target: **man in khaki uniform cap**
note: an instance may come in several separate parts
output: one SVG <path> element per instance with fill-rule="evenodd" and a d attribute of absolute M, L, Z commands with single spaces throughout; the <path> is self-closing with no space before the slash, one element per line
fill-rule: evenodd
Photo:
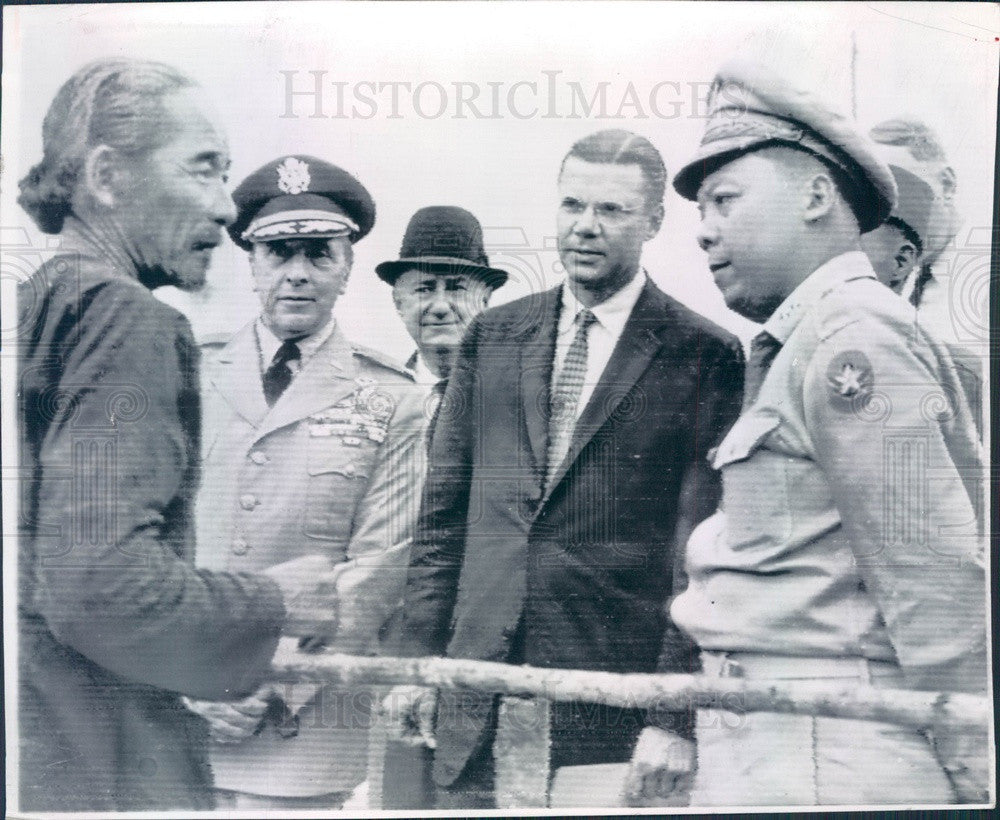
<path fill-rule="evenodd" d="M 985 560 L 974 500 L 982 453 L 946 349 L 915 324 L 912 308 L 877 281 L 858 239 L 888 217 L 897 199 L 894 179 L 867 139 L 822 101 L 753 63 L 731 63 L 717 74 L 706 131 L 697 155 L 674 179 L 679 194 L 697 201 L 702 218 L 698 239 L 729 308 L 764 325 L 750 348 L 743 413 L 712 457 L 724 485 L 722 509 L 695 529 L 687 547 L 688 589 L 673 602 L 670 615 L 700 646 L 706 675 L 755 679 L 806 679 L 854 685 L 985 694 L 987 685 Z M 740 714 L 704 708 L 697 720 L 698 767 L 691 805 L 926 804 L 987 800 L 987 726 L 979 737 L 947 732 L 934 737 L 885 723 L 757 712 Z"/>

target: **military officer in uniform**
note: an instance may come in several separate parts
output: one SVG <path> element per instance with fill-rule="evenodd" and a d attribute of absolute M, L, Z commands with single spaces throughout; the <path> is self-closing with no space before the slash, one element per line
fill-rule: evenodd
<path fill-rule="evenodd" d="M 398 561 L 408 545 L 419 472 L 412 459 L 422 446 L 422 402 L 410 372 L 383 355 L 348 341 L 330 313 L 349 280 L 354 244 L 371 230 L 376 210 L 368 191 L 350 174 L 320 159 L 298 155 L 279 158 L 254 172 L 233 192 L 239 215 L 228 230 L 235 243 L 247 250 L 262 312 L 209 363 L 203 489 L 199 502 L 199 563 L 238 570 L 258 570 L 299 554 L 326 552 L 341 571 L 328 605 L 338 612 L 338 630 L 328 648 L 353 654 L 369 651 L 405 580 L 405 562 Z M 335 808 L 364 775 L 369 709 L 376 696 L 371 692 L 298 684 L 262 690 L 237 703 L 191 702 L 191 708 L 208 720 L 214 741 L 210 756 L 222 808 Z"/>
<path fill-rule="evenodd" d="M 875 229 L 862 235 L 861 246 L 868 257 L 878 279 L 896 293 L 900 293 L 908 277 L 918 264 L 927 236 L 933 192 L 929 185 L 914 174 L 890 162 L 889 166 L 896 184 L 898 194 L 897 203 L 889 217 Z"/>
<path fill-rule="evenodd" d="M 687 551 L 689 586 L 671 605 L 672 618 L 700 644 L 705 674 L 753 679 L 807 679 L 852 685 L 985 694 L 987 684 L 984 556 L 973 503 L 982 454 L 947 349 L 915 323 L 912 307 L 879 283 L 858 239 L 888 217 L 897 198 L 894 178 L 867 138 L 823 101 L 755 64 L 734 61 L 717 74 L 702 146 L 673 182 L 680 195 L 697 201 L 702 218 L 698 239 L 729 308 L 764 325 L 749 353 L 743 412 L 712 457 L 723 478 L 722 509 L 692 532 Z M 691 805 L 922 804 L 983 801 L 989 788 L 986 736 L 943 731 L 935 736 L 880 722 L 758 712 L 742 714 L 702 708 L 697 719 L 698 764 Z"/>

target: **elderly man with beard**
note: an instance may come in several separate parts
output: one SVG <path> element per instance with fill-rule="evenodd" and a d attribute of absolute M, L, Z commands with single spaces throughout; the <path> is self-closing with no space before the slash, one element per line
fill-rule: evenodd
<path fill-rule="evenodd" d="M 331 581 L 328 558 L 314 553 L 259 574 L 210 572 L 194 569 L 193 498 L 197 486 L 200 427 L 197 350 L 186 318 L 150 295 L 161 284 L 195 289 L 203 285 L 210 256 L 236 211 L 225 186 L 229 157 L 227 142 L 192 80 L 168 66 L 150 62 L 100 61 L 81 68 L 58 92 L 43 122 L 43 158 L 22 181 L 19 202 L 45 233 L 59 235 L 62 244 L 54 257 L 20 287 L 19 391 L 20 467 L 27 481 L 19 521 L 19 654 L 20 810 L 29 811 L 194 810 L 213 806 L 203 727 L 183 706 L 179 694 L 218 699 L 248 694 L 262 682 L 281 633 L 292 636 L 326 635 L 332 619 L 312 607 L 314 593 Z"/>

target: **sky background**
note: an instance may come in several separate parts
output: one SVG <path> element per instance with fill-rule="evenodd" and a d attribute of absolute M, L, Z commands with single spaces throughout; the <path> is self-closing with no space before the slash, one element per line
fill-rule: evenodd
<path fill-rule="evenodd" d="M 81 65 L 102 57 L 135 57 L 171 62 L 197 79 L 217 102 L 230 135 L 233 185 L 264 163 L 288 153 L 320 156 L 353 172 L 372 193 L 379 209 L 374 231 L 357 245 L 351 284 L 334 311 L 350 337 L 403 358 L 413 347 L 393 309 L 389 288 L 374 276 L 376 263 L 397 257 L 406 223 L 417 208 L 433 204 L 457 204 L 474 212 L 484 225 L 490 262 L 511 271 L 511 282 L 494 296 L 494 305 L 560 281 L 554 237 L 557 166 L 573 141 L 600 128 L 623 127 L 645 135 L 659 148 L 672 175 L 696 148 L 704 123 L 704 96 L 717 67 L 736 53 L 752 53 L 816 88 L 867 125 L 901 114 L 919 116 L 938 130 L 959 179 L 957 202 L 965 221 L 959 241 L 973 228 L 991 225 L 1000 24 L 995 4 L 929 3 L 387 3 L 281 2 L 4 7 L 4 44 L 0 244 L 5 252 L 3 288 L 34 269 L 36 251 L 53 248 L 15 203 L 18 181 L 41 156 L 41 120 L 58 87 Z M 664 229 L 645 249 L 644 264 L 658 285 L 694 308 L 746 337 L 751 327 L 725 309 L 694 239 L 697 210 L 668 188 Z M 200 337 L 234 332 L 256 313 L 245 254 L 229 244 L 216 251 L 206 290 L 198 294 L 160 293 L 187 313 Z M 314 72 L 322 72 L 324 117 L 316 119 L 311 98 L 294 97 L 291 117 L 286 117 L 286 74 L 291 71 L 295 90 L 313 89 Z M 456 82 L 476 91 L 479 110 L 489 116 L 493 93 L 499 93 L 497 116 L 478 120 L 466 106 L 458 119 Z M 573 82 L 590 98 L 605 83 L 605 117 L 572 110 Z M 394 114 L 390 93 L 358 84 L 406 82 Z M 345 115 L 336 119 L 337 82 L 344 89 Z M 375 106 L 352 100 L 358 91 L 375 99 Z M 413 88 L 427 82 L 415 102 Z"/>

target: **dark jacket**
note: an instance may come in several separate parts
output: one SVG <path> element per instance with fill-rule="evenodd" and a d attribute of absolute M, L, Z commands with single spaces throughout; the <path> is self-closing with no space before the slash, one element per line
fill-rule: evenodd
<path fill-rule="evenodd" d="M 600 382 L 580 417 L 564 468 L 544 491 L 549 395 L 560 295 L 559 288 L 484 312 L 470 326 L 451 377 L 436 427 L 424 503 L 412 552 L 400 646 L 405 652 L 619 672 L 653 672 L 691 670 L 697 661 L 693 647 L 667 620 L 664 607 L 682 582 L 683 545 L 693 525 L 715 510 L 720 487 L 705 458 L 738 415 L 743 374 L 738 340 L 673 300 L 647 281 Z M 553 709 L 552 766 L 626 760 L 647 716 L 642 711 L 561 703 Z M 487 695 L 442 692 L 437 722 L 436 782 L 448 786 L 489 739 L 493 698 Z M 688 732 L 686 721 L 679 715 L 674 728 Z"/>
<path fill-rule="evenodd" d="M 285 611 L 277 584 L 258 576 L 208 573 L 193 568 L 192 502 L 197 483 L 200 420 L 197 349 L 185 317 L 155 299 L 123 257 L 93 243 L 71 224 L 63 235 L 64 249 L 20 287 L 19 404 L 21 499 L 19 566 L 21 809 L 33 811 L 193 809 L 211 807 L 210 776 L 204 755 L 205 724 L 182 706 L 178 693 L 214 700 L 248 695 L 263 679 L 280 633 Z"/>

